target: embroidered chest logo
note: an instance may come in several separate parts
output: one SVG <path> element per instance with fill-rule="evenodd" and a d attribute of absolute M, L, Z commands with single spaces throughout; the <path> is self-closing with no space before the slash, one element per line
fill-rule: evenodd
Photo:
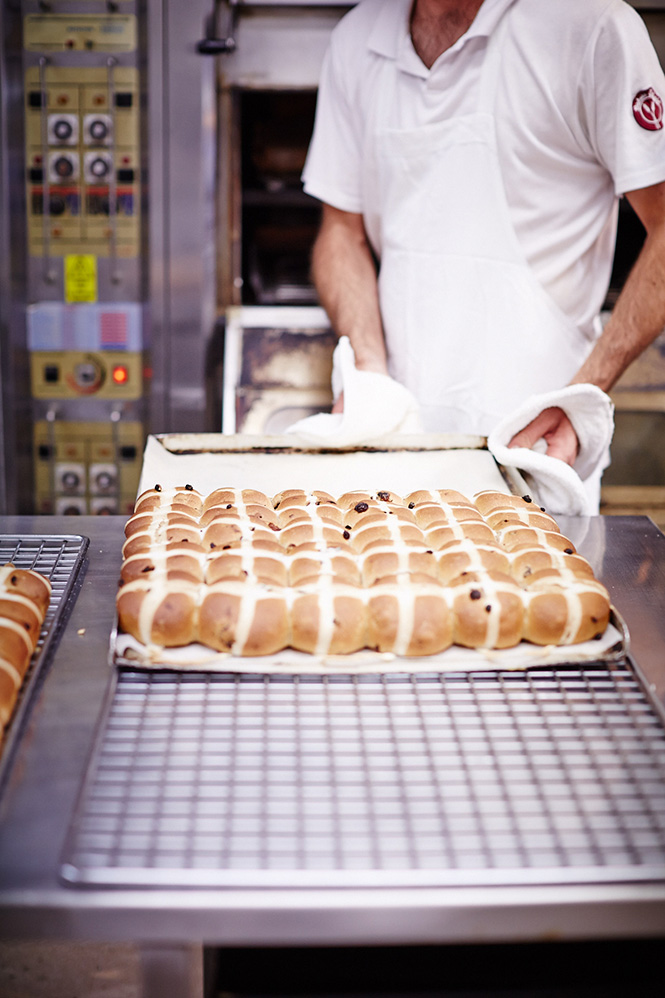
<path fill-rule="evenodd" d="M 640 126 L 647 130 L 659 130 L 663 128 L 663 118 L 664 108 L 663 101 L 653 88 L 650 88 L 639 91 L 634 97 L 632 106 L 634 118 Z"/>

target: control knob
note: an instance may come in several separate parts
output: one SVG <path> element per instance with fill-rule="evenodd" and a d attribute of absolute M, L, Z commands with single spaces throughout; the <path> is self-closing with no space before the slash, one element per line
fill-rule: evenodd
<path fill-rule="evenodd" d="M 61 484 L 63 491 L 68 492 L 73 492 L 78 490 L 81 484 L 81 480 L 79 474 L 72 470 L 68 470 L 62 473 Z"/>
<path fill-rule="evenodd" d="M 88 128 L 91 139 L 98 142 L 102 142 L 109 136 L 109 127 L 106 121 L 98 118 L 90 121 Z"/>
<path fill-rule="evenodd" d="M 95 484 L 100 491 L 107 491 L 115 486 L 115 478 L 109 471 L 101 471 L 96 475 Z"/>
<path fill-rule="evenodd" d="M 87 361 L 77 364 L 75 371 L 75 379 L 79 385 L 86 387 L 92 384 L 97 380 L 99 371 L 98 367 L 93 361 Z"/>
<path fill-rule="evenodd" d="M 99 390 L 105 379 L 105 373 L 101 364 L 94 357 L 88 357 L 75 365 L 71 376 L 70 384 L 72 388 L 82 394 L 89 394 Z"/>
<path fill-rule="evenodd" d="M 69 120 L 63 118 L 56 120 L 53 126 L 53 133 L 56 139 L 60 141 L 65 142 L 72 137 L 73 131 L 73 126 Z"/>
<path fill-rule="evenodd" d="M 99 179 L 106 177 L 109 172 L 110 167 L 108 161 L 101 157 L 96 157 L 90 161 L 88 165 L 88 171 L 94 178 Z"/>
<path fill-rule="evenodd" d="M 73 176 L 74 170 L 74 165 L 71 159 L 67 156 L 58 156 L 53 162 L 52 167 L 55 174 L 62 179 L 67 179 Z"/>

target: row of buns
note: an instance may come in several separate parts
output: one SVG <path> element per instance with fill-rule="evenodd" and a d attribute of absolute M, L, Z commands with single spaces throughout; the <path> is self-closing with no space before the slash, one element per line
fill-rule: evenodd
<path fill-rule="evenodd" d="M 0 567 L 0 731 L 7 724 L 12 714 L 20 688 L 39 638 L 51 596 L 51 585 L 49 580 L 36 571 L 16 567 L 9 563 Z"/>
<path fill-rule="evenodd" d="M 141 495 L 128 522 L 117 605 L 120 627 L 147 646 L 168 647 L 197 643 L 237 655 L 267 655 L 288 647 L 315 654 L 343 654 L 366 648 L 408 656 L 434 654 L 454 644 L 475 648 L 505 648 L 526 640 L 538 644 L 573 644 L 601 635 L 609 622 L 610 604 L 608 593 L 552 517 L 526 498 L 486 491 L 469 499 L 454 490 L 418 490 L 403 498 L 387 491 L 346 493 L 336 499 L 327 493 L 292 489 L 271 497 L 255 490 L 218 489 L 204 497 L 190 487 L 162 489 L 158 486 Z"/>

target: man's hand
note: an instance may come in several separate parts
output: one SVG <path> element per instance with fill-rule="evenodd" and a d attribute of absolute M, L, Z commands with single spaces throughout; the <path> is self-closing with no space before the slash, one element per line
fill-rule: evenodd
<path fill-rule="evenodd" d="M 571 422 L 562 409 L 558 407 L 552 407 L 544 410 L 523 429 L 512 438 L 508 446 L 532 448 L 539 439 L 543 438 L 547 445 L 547 455 L 559 459 L 572 466 L 576 460 L 579 450 L 579 442 Z"/>

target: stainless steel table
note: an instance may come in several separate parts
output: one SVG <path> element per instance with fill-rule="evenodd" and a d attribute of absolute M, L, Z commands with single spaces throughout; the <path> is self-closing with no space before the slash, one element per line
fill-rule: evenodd
<path fill-rule="evenodd" d="M 665 879 L 638 883 L 621 883 L 502 886 L 353 888 L 352 883 L 342 889 L 154 888 L 72 888 L 59 879 L 62 851 L 111 673 L 107 657 L 120 564 L 123 518 L 17 518 L 0 520 L 0 533 L 82 533 L 91 539 L 80 590 L 52 660 L 33 697 L 0 804 L 0 938 L 137 941 L 145 948 L 146 994 L 186 995 L 191 958 L 205 946 L 389 945 L 561 939 L 634 938 L 665 935 Z M 648 519 L 640 517 L 560 519 L 561 527 L 591 561 L 630 628 L 632 659 L 660 706 L 665 709 L 665 538 Z"/>

